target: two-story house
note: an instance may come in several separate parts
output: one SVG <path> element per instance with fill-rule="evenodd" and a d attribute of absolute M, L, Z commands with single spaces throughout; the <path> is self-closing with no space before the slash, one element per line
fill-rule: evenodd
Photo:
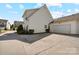
<path fill-rule="evenodd" d="M 33 9 L 29 9 L 25 10 L 25 11 L 22 17 L 23 17 L 24 22 L 23 27 L 25 31 L 28 30 L 32 29 L 33 31 L 34 29 L 34 33 L 40 33 L 45 32 L 45 30 L 49 28 L 49 25 L 48 25 L 53 19 L 46 5 L 43 6 L 39 8 Z"/>

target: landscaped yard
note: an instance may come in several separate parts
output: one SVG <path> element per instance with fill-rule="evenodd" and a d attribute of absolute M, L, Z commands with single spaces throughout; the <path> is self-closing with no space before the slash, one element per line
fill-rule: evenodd
<path fill-rule="evenodd" d="M 1 30 L 0 28 L 0 34 L 3 33 L 4 33 L 8 31 L 12 31 L 10 30 Z"/>
<path fill-rule="evenodd" d="M 0 29 L 0 33 L 4 32 L 5 31 Z"/>
<path fill-rule="evenodd" d="M 30 54 L 34 55 L 35 53 L 35 55 L 44 54 L 44 55 L 49 54 L 49 55 L 52 54 L 79 54 L 79 37 L 66 35 L 57 34 L 53 34 L 52 32 L 52 34 L 48 33 L 40 34 L 26 35 L 19 35 L 14 32 L 16 31 L 8 31 L 8 32 L 1 35 L 0 36 L 0 54 L 25 54 L 29 55 Z"/>

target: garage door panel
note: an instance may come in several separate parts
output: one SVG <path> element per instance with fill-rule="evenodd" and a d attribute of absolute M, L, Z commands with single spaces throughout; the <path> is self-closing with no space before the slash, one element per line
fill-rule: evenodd
<path fill-rule="evenodd" d="M 70 24 L 67 24 L 63 25 L 54 25 L 53 27 L 53 31 L 59 33 L 67 33 L 67 34 L 71 33 L 71 25 Z"/>

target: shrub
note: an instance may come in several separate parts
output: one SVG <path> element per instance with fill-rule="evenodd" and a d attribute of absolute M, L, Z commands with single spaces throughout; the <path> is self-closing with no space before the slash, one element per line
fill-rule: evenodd
<path fill-rule="evenodd" d="M 27 33 L 32 34 L 34 33 L 34 29 L 29 29 L 29 32 Z"/>
<path fill-rule="evenodd" d="M 1 30 L 0 28 L 0 32 L 1 34 Z"/>
<path fill-rule="evenodd" d="M 26 30 L 26 31 L 23 30 L 23 26 L 21 24 L 19 27 L 18 25 L 17 32 L 19 34 L 33 34 L 34 33 L 34 29 L 29 29 L 29 31 Z"/>
<path fill-rule="evenodd" d="M 46 29 L 46 32 L 49 33 L 49 29 Z"/>
<path fill-rule="evenodd" d="M 24 34 L 26 32 L 23 30 L 23 26 L 21 25 L 19 25 L 17 29 L 17 33 L 20 34 Z"/>
<path fill-rule="evenodd" d="M 5 30 L 7 30 L 6 26 L 4 29 Z"/>
<path fill-rule="evenodd" d="M 25 33 L 26 34 L 30 33 L 26 30 Z"/>
<path fill-rule="evenodd" d="M 12 29 L 15 30 L 15 28 Z"/>
<path fill-rule="evenodd" d="M 25 34 L 25 31 L 24 30 L 20 30 L 19 32 L 18 30 L 18 34 Z"/>

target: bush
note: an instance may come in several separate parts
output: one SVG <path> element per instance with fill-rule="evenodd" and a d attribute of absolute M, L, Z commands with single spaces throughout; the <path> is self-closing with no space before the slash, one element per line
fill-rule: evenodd
<path fill-rule="evenodd" d="M 5 30 L 7 30 L 6 26 L 4 29 Z"/>
<path fill-rule="evenodd" d="M 0 32 L 1 34 L 1 30 L 0 28 Z"/>
<path fill-rule="evenodd" d="M 49 33 L 49 29 L 46 29 L 46 32 Z"/>
<path fill-rule="evenodd" d="M 21 25 L 19 25 L 17 29 L 17 33 L 20 34 L 24 34 L 26 32 L 23 30 L 23 26 Z"/>
<path fill-rule="evenodd" d="M 15 30 L 15 28 L 12 29 Z"/>
<path fill-rule="evenodd" d="M 34 33 L 34 29 L 29 29 L 29 32 L 27 33 L 32 34 Z"/>
<path fill-rule="evenodd" d="M 26 31 L 23 30 L 23 26 L 21 24 L 19 27 L 18 25 L 17 32 L 19 34 L 33 34 L 34 33 L 34 29 L 29 29 L 29 31 L 26 30 Z"/>
<path fill-rule="evenodd" d="M 26 30 L 25 33 L 26 34 L 30 33 Z"/>
<path fill-rule="evenodd" d="M 25 34 L 25 31 L 23 30 L 19 31 L 18 30 L 18 34 Z"/>

